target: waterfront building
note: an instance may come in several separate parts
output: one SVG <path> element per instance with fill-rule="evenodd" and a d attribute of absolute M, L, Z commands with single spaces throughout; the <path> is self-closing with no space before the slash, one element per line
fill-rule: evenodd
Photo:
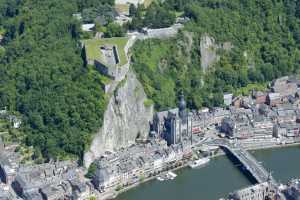
<path fill-rule="evenodd" d="M 289 182 L 287 186 L 283 191 L 284 194 L 288 200 L 298 200 L 300 197 L 300 183 L 298 179 L 294 180 L 293 180 Z"/>
<path fill-rule="evenodd" d="M 221 130 L 227 137 L 232 138 L 242 139 L 253 138 L 259 139 L 268 138 L 272 138 L 273 136 L 273 129 L 274 123 L 272 118 L 266 116 L 261 114 L 254 109 L 255 110 L 247 109 L 238 108 L 240 109 L 232 108 L 230 108 L 230 113 L 231 113 L 230 117 L 225 117 L 222 121 L 220 128 Z"/>
<path fill-rule="evenodd" d="M 273 132 L 274 124 L 272 120 L 272 119 L 266 117 L 262 115 L 260 115 L 254 114 L 252 120 L 251 118 L 251 123 L 252 131 L 254 132 L 254 136 L 256 139 L 263 138 L 272 138 L 273 136 Z"/>
<path fill-rule="evenodd" d="M 271 199 L 270 197 L 274 196 L 276 192 L 275 191 L 271 184 L 267 182 L 265 182 L 263 183 L 254 185 L 237 191 L 229 195 L 229 199 L 232 200 L 260 200 Z"/>
<path fill-rule="evenodd" d="M 298 137 L 299 135 L 300 128 L 300 124 L 293 122 L 295 123 L 289 122 L 291 123 L 279 123 L 274 126 L 274 136 L 277 137 Z"/>
<path fill-rule="evenodd" d="M 164 142 L 158 139 L 156 139 L 145 144 L 134 145 L 126 149 L 122 149 L 117 152 L 104 155 L 102 158 L 98 159 L 95 163 L 97 167 L 95 175 L 92 181 L 95 187 L 100 191 L 104 191 L 112 189 L 121 188 L 125 186 L 131 185 L 140 181 L 175 167 L 182 161 L 191 157 L 192 150 L 189 142 L 184 141 L 183 143 L 169 146 Z"/>

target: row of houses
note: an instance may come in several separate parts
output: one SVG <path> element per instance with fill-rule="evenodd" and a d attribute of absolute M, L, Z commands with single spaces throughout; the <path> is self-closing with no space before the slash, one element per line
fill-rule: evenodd
<path fill-rule="evenodd" d="M 23 199 L 24 200 L 50 200 L 73 199 L 86 199 L 90 194 L 91 186 L 89 187 L 85 181 L 82 172 L 75 163 L 68 161 L 41 164 L 37 165 L 20 165 L 22 157 L 15 151 L 14 146 L 4 146 L 0 138 L 0 179 L 2 183 L 0 186 L 0 199 L 7 200 Z"/>
<path fill-rule="evenodd" d="M 83 180 L 83 177 L 80 177 L 76 164 L 70 161 L 61 161 L 63 162 L 47 163 L 39 165 L 25 166 L 21 166 L 18 170 L 16 177 L 12 184 L 12 186 L 19 197 L 23 198 L 25 200 L 42 200 L 77 199 L 84 199 L 88 198 L 90 189 Z"/>
<path fill-rule="evenodd" d="M 275 80 L 271 83 L 270 88 L 269 90 L 265 92 L 259 91 L 252 91 L 252 92 L 251 96 L 247 97 L 239 96 L 235 97 L 231 94 L 230 93 L 224 94 L 224 103 L 227 107 L 228 106 L 232 105 L 238 107 L 248 107 L 252 105 L 259 104 L 266 104 L 273 107 L 278 105 L 287 103 L 288 102 L 294 103 L 297 101 L 299 104 L 300 90 L 300 82 L 297 78 L 293 77 L 286 76 Z"/>
<path fill-rule="evenodd" d="M 156 175 L 162 172 L 176 167 L 182 164 L 185 159 L 189 159 L 192 155 L 192 151 L 191 146 L 187 144 L 173 145 L 168 148 L 166 141 L 157 139 L 145 144 L 134 145 L 126 149 L 121 149 L 120 151 L 113 153 L 109 152 L 95 162 L 97 169 L 92 181 L 97 190 L 104 191 L 111 189 L 116 189 L 136 183 L 145 179 Z"/>
<path fill-rule="evenodd" d="M 231 115 L 226 117 L 223 119 L 220 127 L 221 131 L 225 133 L 229 138 L 236 138 L 240 139 L 251 138 L 265 138 L 278 137 L 276 138 L 285 137 L 298 137 L 300 130 L 300 110 L 296 107 L 290 104 L 281 105 L 276 107 L 271 107 L 264 104 L 252 109 L 238 109 L 240 110 L 244 110 L 244 112 L 231 112 Z"/>

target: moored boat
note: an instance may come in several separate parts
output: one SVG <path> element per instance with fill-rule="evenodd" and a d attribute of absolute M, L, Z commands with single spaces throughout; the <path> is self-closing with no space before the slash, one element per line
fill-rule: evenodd
<path fill-rule="evenodd" d="M 204 158 L 202 158 L 191 162 L 189 165 L 190 168 L 198 168 L 205 165 L 206 164 L 211 160 L 207 157 Z"/>

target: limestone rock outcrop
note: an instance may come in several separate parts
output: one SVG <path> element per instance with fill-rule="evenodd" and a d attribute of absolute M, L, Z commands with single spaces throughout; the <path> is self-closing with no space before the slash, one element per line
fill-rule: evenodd
<path fill-rule="evenodd" d="M 230 42 L 226 42 L 219 44 L 216 43 L 215 39 L 207 34 L 206 34 L 201 37 L 200 45 L 201 59 L 201 66 L 203 71 L 205 72 L 209 68 L 219 61 L 220 57 L 217 53 L 218 48 L 219 49 L 222 49 L 228 51 L 233 47 L 231 43 Z"/>
<path fill-rule="evenodd" d="M 214 38 L 207 35 L 203 35 L 201 39 L 200 44 L 201 60 L 201 64 L 203 71 L 205 71 L 219 60 L 219 56 L 217 55 L 217 51 L 218 47 L 215 42 Z"/>
<path fill-rule="evenodd" d="M 84 160 L 85 167 L 88 167 L 94 160 L 102 155 L 106 151 L 112 151 L 134 144 L 137 137 L 140 139 L 146 139 L 149 133 L 150 126 L 149 125 L 153 116 L 153 106 L 146 105 L 147 98 L 142 86 L 135 76 L 134 72 L 129 71 L 125 79 L 121 81 L 110 99 L 106 110 L 104 114 L 103 125 L 99 131 L 95 136 L 90 147 L 89 151 L 85 153 Z"/>

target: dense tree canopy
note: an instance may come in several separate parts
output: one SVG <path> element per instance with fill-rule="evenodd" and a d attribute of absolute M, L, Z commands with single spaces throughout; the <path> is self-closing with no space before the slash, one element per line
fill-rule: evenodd
<path fill-rule="evenodd" d="M 170 10 L 163 6 L 164 4 L 153 2 L 146 10 L 143 5 L 139 5 L 136 9 L 134 5 L 130 5 L 130 14 L 133 18 L 129 26 L 130 29 L 142 29 L 143 27 L 152 28 L 161 28 L 171 26 L 175 21 L 175 17 L 176 19 L 175 13 L 171 10 Z"/>
<path fill-rule="evenodd" d="M 0 21 L 6 33 L 4 43 L 5 53 L 0 61 L 0 107 L 6 106 L 11 110 L 15 110 L 23 114 L 25 123 L 24 131 L 26 135 L 25 144 L 35 147 L 36 155 L 42 155 L 46 158 L 65 158 L 75 155 L 80 157 L 89 143 L 92 135 L 101 124 L 101 120 L 105 104 L 104 96 L 99 75 L 83 63 L 79 41 L 79 23 L 72 16 L 78 9 L 76 1 L 69 1 L 53 0 L 49 1 L 39 0 L 0 0 Z"/>

